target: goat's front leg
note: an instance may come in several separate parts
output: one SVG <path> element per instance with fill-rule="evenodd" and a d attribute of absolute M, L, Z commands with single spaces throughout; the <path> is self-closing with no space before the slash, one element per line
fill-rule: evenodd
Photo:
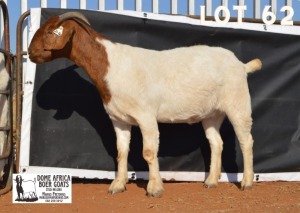
<path fill-rule="evenodd" d="M 147 163 L 148 163 L 149 171 L 149 181 L 147 187 L 147 196 L 160 197 L 164 189 L 163 188 L 163 183 L 159 173 L 159 164 L 157 155 L 159 146 L 159 136 L 158 125 L 156 120 L 146 119 L 146 122 L 140 124 L 140 128 L 142 133 L 143 139 L 143 156 Z"/>
<path fill-rule="evenodd" d="M 131 133 L 131 126 L 129 125 L 123 124 L 119 122 L 115 121 L 113 121 L 113 125 L 116 133 L 117 141 L 117 145 L 118 155 L 117 159 L 118 165 L 117 177 L 115 179 L 111 184 L 109 188 L 109 192 L 112 194 L 125 191 L 126 187 L 127 186 L 125 186 L 128 180 L 128 171 L 127 164 L 129 148 Z"/>

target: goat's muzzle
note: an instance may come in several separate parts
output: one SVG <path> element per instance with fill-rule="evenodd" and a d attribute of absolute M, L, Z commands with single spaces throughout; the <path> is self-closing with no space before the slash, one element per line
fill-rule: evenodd
<path fill-rule="evenodd" d="M 49 51 L 42 49 L 36 49 L 34 50 L 30 48 L 28 48 L 28 53 L 29 59 L 33 62 L 38 64 L 46 62 L 50 60 L 51 60 L 51 51 Z"/>

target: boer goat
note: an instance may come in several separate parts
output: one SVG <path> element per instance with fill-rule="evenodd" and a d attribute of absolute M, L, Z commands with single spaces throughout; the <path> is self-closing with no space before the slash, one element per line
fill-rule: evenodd
<path fill-rule="evenodd" d="M 247 81 L 247 74 L 260 69 L 262 65 L 260 59 L 255 59 L 245 64 L 239 61 L 232 52 L 222 48 L 201 45 L 185 47 L 162 51 L 155 51 L 122 44 L 111 41 L 91 28 L 88 21 L 81 13 L 69 12 L 49 19 L 37 30 L 28 49 L 29 58 L 36 63 L 42 63 L 63 57 L 70 59 L 85 70 L 97 88 L 103 101 L 104 107 L 111 119 L 117 136 L 118 164 L 117 176 L 110 186 L 109 192 L 113 194 L 124 191 L 128 176 L 127 162 L 132 125 L 139 125 L 143 138 L 143 156 L 149 167 L 149 181 L 147 187 L 148 196 L 159 197 L 163 190 L 163 183 L 159 173 L 159 165 L 157 155 L 159 147 L 159 137 L 158 122 L 167 123 L 195 123 L 201 121 L 211 148 L 211 160 L 209 177 L 205 180 L 205 187 L 216 187 L 221 171 L 221 155 L 223 144 L 219 131 L 220 126 L 226 115 L 232 124 L 239 141 L 243 155 L 244 165 L 244 174 L 241 186 L 242 190 L 251 188 L 253 181 L 253 140 L 250 132 L 252 124 L 250 98 Z"/>

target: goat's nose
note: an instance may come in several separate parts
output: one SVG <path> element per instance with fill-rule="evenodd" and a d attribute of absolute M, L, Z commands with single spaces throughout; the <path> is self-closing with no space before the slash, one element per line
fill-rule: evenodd
<path fill-rule="evenodd" d="M 27 49 L 29 50 L 27 51 L 29 56 L 31 53 L 31 49 Z"/>

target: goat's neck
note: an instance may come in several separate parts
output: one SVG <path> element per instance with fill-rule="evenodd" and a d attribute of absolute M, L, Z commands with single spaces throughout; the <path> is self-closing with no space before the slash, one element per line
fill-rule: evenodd
<path fill-rule="evenodd" d="M 104 104 L 108 104 L 110 100 L 110 93 L 106 83 L 104 79 L 105 76 L 108 71 L 109 62 L 108 61 L 107 53 L 104 46 L 95 41 L 96 37 L 100 36 L 93 32 L 88 33 L 84 32 L 74 34 L 71 53 L 70 55 L 70 59 L 75 62 L 78 66 L 82 67 L 87 73 L 97 88 L 102 98 Z"/>

